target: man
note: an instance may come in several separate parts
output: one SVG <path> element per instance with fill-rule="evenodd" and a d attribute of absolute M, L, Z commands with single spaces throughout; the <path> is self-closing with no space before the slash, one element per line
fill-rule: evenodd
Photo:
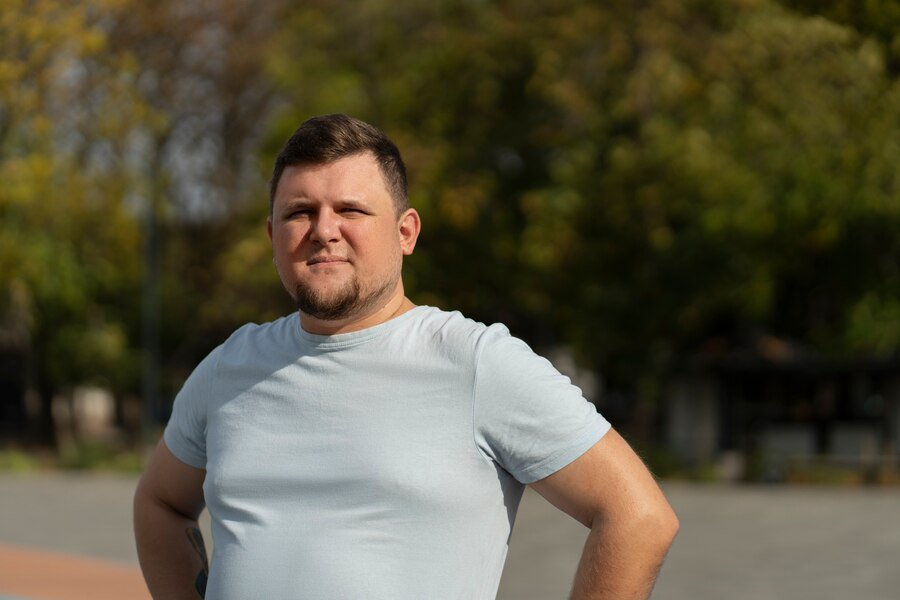
<path fill-rule="evenodd" d="M 418 213 L 408 206 L 405 167 L 395 146 L 375 127 L 343 115 L 328 115 L 303 122 L 277 157 L 271 184 L 268 229 L 275 267 L 299 312 L 264 325 L 245 324 L 200 363 L 177 396 L 170 421 L 135 494 L 135 535 L 143 573 L 154 598 L 242 599 L 486 599 L 495 598 L 518 505 L 526 484 L 591 530 L 576 575 L 573 599 L 647 599 L 660 564 L 678 528 L 677 520 L 652 476 L 623 439 L 566 378 L 500 325 L 484 326 L 457 313 L 414 304 L 405 296 L 401 272 L 403 256 L 412 254 L 421 227 Z M 210 511 L 215 552 L 209 569 L 196 521 L 205 503 Z"/>

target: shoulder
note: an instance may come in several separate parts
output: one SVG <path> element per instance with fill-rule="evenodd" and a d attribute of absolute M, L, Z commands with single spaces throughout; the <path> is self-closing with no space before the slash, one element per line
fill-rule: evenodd
<path fill-rule="evenodd" d="M 252 322 L 244 324 L 233 332 L 214 352 L 218 352 L 220 362 L 229 362 L 248 363 L 281 351 L 286 348 L 296 345 L 296 332 L 294 328 L 299 327 L 297 320 L 297 314 L 293 313 L 269 322 L 259 324 Z"/>
<path fill-rule="evenodd" d="M 511 336 L 508 329 L 505 325 L 498 323 L 488 325 L 465 316 L 459 311 L 447 311 L 434 307 L 423 307 L 414 325 L 415 329 L 415 338 L 450 352 L 461 352 L 469 356 L 477 355 L 485 344 L 489 344 L 496 340 Z"/>
<path fill-rule="evenodd" d="M 227 397 L 234 384 L 246 381 L 247 375 L 252 375 L 273 364 L 273 356 L 288 354 L 282 350 L 284 344 L 272 344 L 273 339 L 288 340 L 290 321 L 289 316 L 264 324 L 248 323 L 238 328 L 223 342 L 212 350 L 193 370 L 185 381 L 176 397 L 176 406 L 183 404 L 205 403 L 213 398 Z"/>

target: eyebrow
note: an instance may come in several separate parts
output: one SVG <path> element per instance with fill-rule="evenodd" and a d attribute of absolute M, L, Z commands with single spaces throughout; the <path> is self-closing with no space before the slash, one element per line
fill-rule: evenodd
<path fill-rule="evenodd" d="M 284 211 L 293 210 L 300 208 L 312 208 L 318 204 L 304 197 L 296 197 L 287 200 L 282 210 Z M 340 208 L 355 208 L 370 212 L 373 210 L 370 205 L 362 201 L 352 198 L 343 198 L 336 201 L 335 205 Z"/>

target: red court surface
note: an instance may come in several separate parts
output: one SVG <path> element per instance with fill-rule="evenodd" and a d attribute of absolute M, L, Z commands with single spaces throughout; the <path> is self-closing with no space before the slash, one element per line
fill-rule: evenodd
<path fill-rule="evenodd" d="M 22 547 L 0 544 L 0 600 L 10 596 L 17 599 L 54 600 L 151 600 L 139 569 L 117 563 Z"/>

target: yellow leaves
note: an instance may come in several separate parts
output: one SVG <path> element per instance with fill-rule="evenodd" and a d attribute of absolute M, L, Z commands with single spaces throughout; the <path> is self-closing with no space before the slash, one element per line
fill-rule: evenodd
<path fill-rule="evenodd" d="M 35 116 L 31 123 L 31 126 L 35 134 L 40 137 L 44 137 L 50 134 L 52 125 L 51 120 L 48 115 L 42 113 Z"/>
<path fill-rule="evenodd" d="M 474 178 L 465 181 L 461 181 L 442 190 L 441 194 L 438 199 L 438 213 L 440 217 L 457 229 L 468 230 L 473 228 L 480 213 L 489 199 L 489 182 Z"/>
<path fill-rule="evenodd" d="M 631 77 L 625 95 L 622 100 L 629 113 L 645 113 L 649 111 L 666 111 L 676 106 L 685 99 L 685 96 L 696 88 L 691 74 L 685 66 L 681 64 L 667 51 L 648 52 L 637 64 Z"/>
<path fill-rule="evenodd" d="M 15 139 L 15 152 L 49 143 L 55 121 L 64 117 L 78 99 L 77 94 L 72 88 L 82 63 L 88 57 L 105 50 L 105 35 L 100 29 L 88 23 L 90 13 L 99 6 L 98 1 L 70 2 L 59 0 L 35 0 L 31 2 L 7 2 L 4 10 L 0 12 L 0 105 L 3 109 L 5 139 L 0 139 L 0 155 L 9 155 L 14 149 L 5 143 Z"/>
<path fill-rule="evenodd" d="M 100 29 L 91 29 L 82 33 L 80 40 L 83 52 L 90 55 L 97 54 L 105 50 L 107 46 L 107 40 L 105 35 Z"/>
<path fill-rule="evenodd" d="M 86 16 L 96 3 L 92 2 L 68 2 L 61 0 L 35 0 L 27 3 L 16 2 L 10 7 L 3 10 L 0 19 L 0 37 L 6 59 L 22 61 L 31 68 L 38 68 L 62 54 L 70 53 L 71 57 L 102 50 L 104 38 L 101 30 L 89 28 Z"/>
<path fill-rule="evenodd" d="M 225 256 L 222 272 L 227 279 L 235 281 L 245 281 L 256 278 L 252 274 L 274 269 L 271 262 L 272 251 L 269 242 L 263 234 L 261 227 L 260 230 L 238 241 Z"/>
<path fill-rule="evenodd" d="M 654 249 L 661 251 L 667 250 L 671 247 L 674 240 L 674 236 L 672 231 L 669 227 L 662 225 L 650 229 L 649 234 L 649 240 Z"/>
<path fill-rule="evenodd" d="M 215 264 L 211 264 L 207 267 L 217 275 L 213 288 L 209 293 L 215 301 L 201 303 L 198 318 L 203 321 L 213 323 L 220 319 L 225 305 L 236 321 L 251 321 L 260 322 L 278 316 L 279 305 L 272 303 L 267 303 L 260 300 L 268 295 L 280 296 L 279 291 L 281 287 L 272 259 L 271 245 L 263 231 L 263 223 L 257 228 L 244 228 L 242 237 L 235 242 L 230 240 L 228 249 L 221 254 Z M 209 278 L 209 273 L 189 273 L 194 281 L 203 281 Z"/>
<path fill-rule="evenodd" d="M 8 86 L 15 85 L 15 84 L 24 72 L 24 64 L 20 62 L 0 57 L 0 85 Z"/>
<path fill-rule="evenodd" d="M 0 178 L 3 182 L 0 192 L 0 209 L 31 204 L 36 202 L 46 195 L 51 186 L 48 184 L 53 173 L 54 165 L 54 159 L 50 155 L 34 153 L 24 156 L 10 158 L 0 163 Z"/>
<path fill-rule="evenodd" d="M 884 68 L 884 55 L 881 47 L 875 40 L 867 39 L 860 46 L 856 54 L 856 58 L 858 62 L 872 72 L 883 72 Z M 900 36 L 895 38 L 900 41 Z"/>
<path fill-rule="evenodd" d="M 80 352 L 91 357 L 92 361 L 103 365 L 112 364 L 124 354 L 128 347 L 128 341 L 126 333 L 120 323 L 100 322 L 91 323 L 87 328 L 78 327 L 73 333 L 73 346 L 79 348 Z"/>
<path fill-rule="evenodd" d="M 550 268 L 560 266 L 564 258 L 573 254 L 578 245 L 577 223 L 574 217 L 583 206 L 584 200 L 579 193 L 572 189 L 564 188 L 536 190 L 524 194 L 519 202 L 528 220 L 521 238 L 520 255 L 524 262 L 539 268 Z"/>

